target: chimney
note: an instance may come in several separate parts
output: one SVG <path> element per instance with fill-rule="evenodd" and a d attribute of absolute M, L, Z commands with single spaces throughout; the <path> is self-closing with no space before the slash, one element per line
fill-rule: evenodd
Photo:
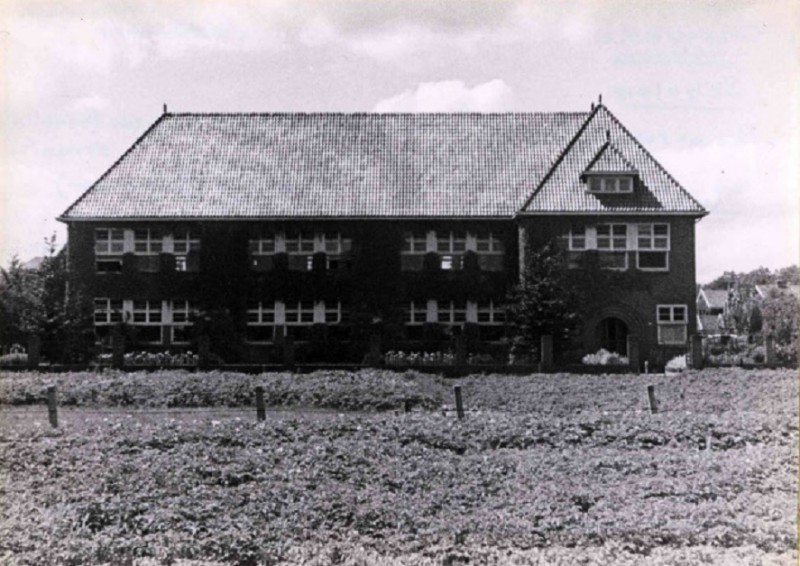
<path fill-rule="evenodd" d="M 602 103 L 602 94 L 599 94 L 599 105 L 602 105 L 603 101 Z"/>
<path fill-rule="evenodd" d="M 591 111 L 594 111 L 595 107 L 595 105 L 593 101 L 591 104 Z"/>
<path fill-rule="evenodd" d="M 165 102 L 163 105 L 163 112 L 165 115 L 168 111 L 167 105 Z"/>

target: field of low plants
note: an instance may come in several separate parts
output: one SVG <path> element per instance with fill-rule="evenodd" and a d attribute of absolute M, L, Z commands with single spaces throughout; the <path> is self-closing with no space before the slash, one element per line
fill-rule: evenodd
<path fill-rule="evenodd" d="M 0 374 L 0 459 L 3 473 L 0 513 L 0 564 L 344 564 L 781 564 L 797 563 L 798 378 L 796 372 L 729 369 L 665 376 L 491 375 L 452 380 L 410 372 L 320 372 L 308 375 L 159 372 L 148 373 Z M 51 430 L 41 403 L 47 386 L 57 385 L 63 426 Z M 270 410 L 266 422 L 256 422 L 252 390 L 262 385 Z M 468 413 L 460 422 L 452 411 L 452 385 L 461 384 Z M 198 409 L 188 417 L 183 409 L 238 407 L 228 418 Z M 660 411 L 650 415 L 646 385 L 655 384 Z M 414 407 L 409 415 L 402 410 L 406 400 Z"/>

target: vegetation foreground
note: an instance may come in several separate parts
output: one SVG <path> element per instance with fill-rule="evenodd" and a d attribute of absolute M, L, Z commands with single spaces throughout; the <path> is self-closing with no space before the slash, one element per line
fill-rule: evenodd
<path fill-rule="evenodd" d="M 7 374 L 0 376 L 0 403 L 4 404 L 0 446 L 3 477 L 0 511 L 0 564 L 170 563 L 305 564 L 794 564 L 797 560 L 797 377 L 795 372 L 733 370 L 704 371 L 677 376 L 475 376 L 461 380 L 468 412 L 464 422 L 438 409 L 452 402 L 452 382 L 420 374 L 323 372 L 306 376 L 163 372 L 131 374 Z M 248 406 L 236 417 L 143 413 L 145 407 Z M 251 390 L 262 384 L 270 406 L 337 409 L 321 413 L 282 411 L 257 424 Z M 58 384 L 63 426 L 52 431 L 40 406 L 44 388 Z M 647 409 L 646 384 L 655 384 L 662 411 L 652 416 Z M 414 407 L 412 414 L 378 410 L 401 408 L 407 399 Z M 39 404 L 35 410 L 10 406 Z"/>

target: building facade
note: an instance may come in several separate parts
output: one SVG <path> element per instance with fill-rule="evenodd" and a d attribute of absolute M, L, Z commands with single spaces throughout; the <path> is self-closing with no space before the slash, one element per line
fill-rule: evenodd
<path fill-rule="evenodd" d="M 291 335 L 301 359 L 360 361 L 368 335 L 380 333 L 385 349 L 448 349 L 454 335 L 463 334 L 471 352 L 503 357 L 510 330 L 505 299 L 529 251 L 554 241 L 568 257 L 571 274 L 583 281 L 596 281 L 585 298 L 581 336 L 563 349 L 579 355 L 602 347 L 625 354 L 628 334 L 636 337 L 642 357 L 656 364 L 683 350 L 695 328 L 694 224 L 707 212 L 669 175 L 602 104 L 585 113 L 507 114 L 164 114 L 60 219 L 68 225 L 68 264 L 71 291 L 92 299 L 96 332 L 101 342 L 116 325 L 125 324 L 138 346 L 161 349 L 191 348 L 197 334 L 211 335 L 225 361 L 280 362 L 283 340 Z"/>

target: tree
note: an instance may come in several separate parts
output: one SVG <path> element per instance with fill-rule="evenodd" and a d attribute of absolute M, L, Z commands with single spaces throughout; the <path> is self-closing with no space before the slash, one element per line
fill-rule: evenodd
<path fill-rule="evenodd" d="M 574 330 L 578 317 L 578 304 L 577 291 L 569 277 L 565 259 L 551 243 L 538 250 L 532 250 L 526 254 L 525 263 L 519 283 L 511 290 L 508 303 L 512 306 L 510 312 L 513 329 L 511 354 L 516 359 L 524 358 L 537 352 L 542 335 L 562 336 Z"/>
<path fill-rule="evenodd" d="M 754 304 L 750 312 L 749 321 L 749 334 L 754 335 L 760 333 L 762 329 L 763 325 L 763 318 L 761 310 L 757 304 Z"/>
<path fill-rule="evenodd" d="M 783 345 L 796 345 L 798 336 L 798 298 L 792 294 L 776 289 L 772 289 L 765 298 L 763 305 L 763 325 L 766 332 L 774 337 L 776 344 Z"/>

